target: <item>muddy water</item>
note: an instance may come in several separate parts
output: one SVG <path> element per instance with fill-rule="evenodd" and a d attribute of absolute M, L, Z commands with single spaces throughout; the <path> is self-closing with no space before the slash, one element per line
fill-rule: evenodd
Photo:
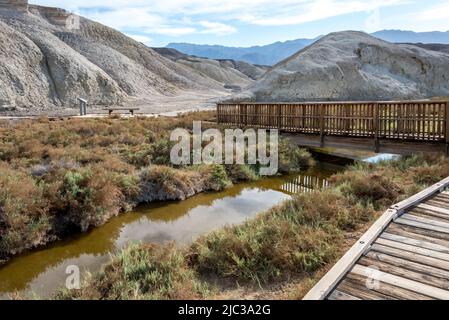
<path fill-rule="evenodd" d="M 67 275 L 65 271 L 68 266 L 75 265 L 83 271 L 96 271 L 111 258 L 108 252 L 113 252 L 132 242 L 157 242 L 174 241 L 180 244 L 187 244 L 197 237 L 227 224 L 239 223 L 287 199 L 294 193 L 309 191 L 314 188 L 325 186 L 327 177 L 341 168 L 333 165 L 320 164 L 314 168 L 299 174 L 289 176 L 263 179 L 253 183 L 239 184 L 221 192 L 201 194 L 181 202 L 159 203 L 142 207 L 135 211 L 111 219 L 108 223 L 85 234 L 74 236 L 41 249 L 16 257 L 0 268 L 0 298 L 8 298 L 11 293 L 17 291 L 28 294 L 34 293 L 41 297 L 47 297 L 57 288 L 64 286 Z"/>

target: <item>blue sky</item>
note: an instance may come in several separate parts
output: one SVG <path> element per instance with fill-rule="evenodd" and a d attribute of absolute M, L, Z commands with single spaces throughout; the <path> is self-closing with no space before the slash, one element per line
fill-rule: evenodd
<path fill-rule="evenodd" d="M 320 0 L 316 1 L 306 0 L 279 0 L 275 1 L 261 0 L 120 0 L 81 0 L 77 1 L 59 0 L 30 0 L 30 3 L 64 8 L 119 30 L 150 46 L 164 46 L 171 42 L 185 42 L 201 44 L 218 44 L 232 46 L 247 46 L 268 44 L 274 42 L 302 38 L 312 38 L 335 31 L 348 30 L 359 30 L 370 32 L 386 29 L 397 29 L 417 31 L 449 31 L 449 2 L 441 0 Z"/>

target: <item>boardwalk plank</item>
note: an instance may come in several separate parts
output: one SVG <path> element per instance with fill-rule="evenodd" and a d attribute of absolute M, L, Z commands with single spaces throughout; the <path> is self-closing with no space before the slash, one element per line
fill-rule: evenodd
<path fill-rule="evenodd" d="M 419 247 L 399 242 L 388 240 L 382 238 L 378 238 L 375 243 L 406 251 L 419 254 L 421 255 L 430 257 L 442 260 L 449 262 L 449 254 L 443 253 L 437 251 L 426 249 Z"/>
<path fill-rule="evenodd" d="M 402 288 L 416 292 L 433 298 L 445 300 L 449 300 L 449 291 L 438 288 L 425 284 L 387 273 L 381 271 L 377 271 L 373 269 L 359 265 L 355 265 L 351 272 L 361 275 L 376 274 L 379 280 L 386 283 Z"/>
<path fill-rule="evenodd" d="M 396 219 L 395 222 L 400 224 L 404 224 L 404 225 L 416 227 L 433 231 L 440 232 L 444 233 L 449 234 L 449 229 L 445 228 L 438 227 L 433 225 L 425 224 L 427 223 L 418 222 L 407 219 L 405 219 L 401 217 L 401 218 Z"/>
<path fill-rule="evenodd" d="M 362 299 L 351 295 L 337 290 L 333 290 L 335 291 L 329 296 L 328 300 L 348 300 L 346 301 L 353 300 L 362 300 Z"/>
<path fill-rule="evenodd" d="M 411 252 L 405 251 L 398 249 L 390 247 L 377 244 L 373 244 L 372 249 L 377 252 L 391 255 L 396 257 L 401 258 L 415 262 L 430 266 L 433 266 L 445 270 L 449 271 L 449 263 L 446 261 L 431 257 L 425 256 Z"/>
<path fill-rule="evenodd" d="M 449 279 L 449 271 L 412 261 L 386 254 L 373 251 L 367 253 L 366 257 L 375 261 L 379 261 L 387 263 L 391 265 L 426 274 L 436 277 L 445 279 Z"/>
<path fill-rule="evenodd" d="M 425 204 L 431 205 L 437 207 L 448 210 L 449 208 L 449 200 L 445 200 L 434 198 L 426 201 Z"/>
<path fill-rule="evenodd" d="M 433 199 L 444 202 L 449 202 L 449 194 L 440 193 L 436 195 L 431 199 Z"/>
<path fill-rule="evenodd" d="M 415 239 L 398 235 L 387 233 L 389 232 L 385 232 L 379 237 L 383 239 L 384 239 L 398 242 L 418 247 L 435 251 L 443 253 L 449 254 L 449 247 L 447 247 L 429 242 Z"/>
<path fill-rule="evenodd" d="M 416 281 L 446 290 L 449 290 L 449 280 L 436 277 L 424 273 L 412 271 L 412 270 L 402 267 L 400 267 L 366 257 L 363 258 L 357 263 L 363 266 L 371 268 L 378 268 L 380 271 L 412 280 Z"/>
<path fill-rule="evenodd" d="M 449 234 L 435 231 L 418 227 L 401 224 L 394 222 L 392 222 L 389 226 L 388 228 L 395 228 L 416 234 L 424 237 L 428 237 L 431 239 L 439 240 L 442 241 L 449 242 Z M 431 240 L 426 240 L 429 241 Z M 445 245 L 447 244 L 442 244 Z"/>
<path fill-rule="evenodd" d="M 417 207 L 420 208 L 428 210 L 447 215 L 449 215 L 449 210 L 447 209 L 442 208 L 432 205 L 424 203 L 420 203 L 422 204 L 418 204 Z"/>
<path fill-rule="evenodd" d="M 449 215 L 442 214 L 437 212 L 423 209 L 419 208 L 414 208 L 413 210 L 409 211 L 409 214 L 415 215 L 420 217 L 433 219 L 438 221 L 443 222 L 449 223 Z"/>
<path fill-rule="evenodd" d="M 420 294 L 413 291 L 398 287 L 381 281 L 373 282 L 373 279 L 369 279 L 368 277 L 356 274 L 351 272 L 347 274 L 348 279 L 355 281 L 362 285 L 367 286 L 367 283 L 370 287 L 370 290 L 373 291 L 379 292 L 388 296 L 394 299 L 399 299 L 404 300 L 402 299 L 415 300 L 434 300 L 434 298 L 429 297 L 425 295 Z"/>
<path fill-rule="evenodd" d="M 419 217 L 409 213 L 401 216 L 402 219 L 405 219 L 413 221 L 431 225 L 441 228 L 447 229 L 449 232 L 449 223 L 439 221 L 434 219 L 428 218 Z"/>
<path fill-rule="evenodd" d="M 347 278 L 345 278 L 340 284 L 337 288 L 337 290 L 346 293 L 364 300 L 391 300 L 395 298 L 393 298 L 384 294 L 370 290 L 364 285 L 358 283 Z"/>
<path fill-rule="evenodd" d="M 442 233 L 433 233 L 429 230 L 424 230 L 416 228 L 398 224 L 393 223 L 384 231 L 389 233 L 407 237 L 432 243 L 440 245 L 449 248 L 449 241 L 441 237 L 441 235 L 447 235 Z M 449 239 L 449 234 L 448 237 Z"/>

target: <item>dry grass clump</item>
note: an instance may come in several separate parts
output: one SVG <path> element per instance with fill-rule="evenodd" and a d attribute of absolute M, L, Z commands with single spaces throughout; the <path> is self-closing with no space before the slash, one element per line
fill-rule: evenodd
<path fill-rule="evenodd" d="M 105 269 L 87 281 L 81 290 L 66 290 L 56 293 L 56 299 L 92 299 L 96 300 L 103 299 L 116 300 L 131 299 L 135 300 L 139 299 L 150 300 L 173 299 L 180 300 L 204 298 L 208 292 L 207 286 L 197 279 L 195 272 L 188 267 L 182 253 L 171 244 L 167 245 L 131 246 L 121 251 Z"/>

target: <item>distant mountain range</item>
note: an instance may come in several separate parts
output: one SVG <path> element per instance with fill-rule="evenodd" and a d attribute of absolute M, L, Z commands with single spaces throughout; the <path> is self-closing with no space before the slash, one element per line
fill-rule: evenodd
<path fill-rule="evenodd" d="M 246 62 L 258 65 L 272 65 L 294 54 L 301 49 L 314 42 L 319 38 L 314 39 L 299 39 L 282 42 L 278 42 L 271 44 L 262 46 L 242 47 L 231 47 L 216 45 L 200 45 L 185 43 L 171 43 L 167 45 L 168 48 L 172 48 L 189 55 L 204 57 L 212 59 L 229 59 Z"/>
<path fill-rule="evenodd" d="M 322 37 L 318 37 L 314 39 L 299 39 L 282 42 L 278 42 L 264 46 L 242 47 L 231 47 L 216 45 L 201 45 L 185 43 L 171 43 L 166 46 L 175 49 L 186 54 L 214 59 L 230 59 L 243 61 L 254 64 L 265 65 L 273 65 L 289 57 Z M 376 37 L 390 42 L 399 43 L 432 43 L 449 44 L 449 31 L 445 32 L 423 32 L 419 33 L 410 31 L 392 30 L 383 30 L 371 34 Z"/>

